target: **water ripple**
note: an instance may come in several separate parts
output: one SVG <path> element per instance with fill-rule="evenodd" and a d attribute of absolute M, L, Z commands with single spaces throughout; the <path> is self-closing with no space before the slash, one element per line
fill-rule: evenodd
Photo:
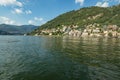
<path fill-rule="evenodd" d="M 52 37 L 44 36 L 40 37 L 24 36 L 0 36 L 0 80 L 120 80 L 120 44 L 120 40 L 115 38 L 111 39 L 107 38 L 103 39 L 104 38 L 82 38 L 62 37 Z"/>

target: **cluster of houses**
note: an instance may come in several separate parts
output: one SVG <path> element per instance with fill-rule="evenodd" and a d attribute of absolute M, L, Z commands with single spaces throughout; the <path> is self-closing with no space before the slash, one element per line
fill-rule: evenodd
<path fill-rule="evenodd" d="M 62 25 L 62 27 L 60 28 L 54 29 L 56 28 L 50 29 L 46 29 L 40 30 L 42 31 L 38 34 L 36 34 L 36 36 L 39 35 L 67 35 L 77 37 L 114 37 L 118 38 L 119 37 L 120 39 L 120 28 L 116 25 L 112 25 L 104 26 L 101 28 L 99 24 L 93 23 L 95 24 L 91 24 L 84 27 L 87 27 L 83 29 L 78 28 L 80 27 L 76 25 L 72 25 L 68 26 Z"/>
<path fill-rule="evenodd" d="M 113 25 L 103 26 L 102 28 L 98 26 L 101 26 L 98 24 L 91 25 L 93 24 L 89 25 L 86 27 L 87 28 L 83 30 L 81 37 L 87 36 L 92 37 L 117 37 L 115 38 L 120 37 L 120 29 L 117 25 Z M 97 26 L 97 27 L 96 28 L 96 26 Z"/>

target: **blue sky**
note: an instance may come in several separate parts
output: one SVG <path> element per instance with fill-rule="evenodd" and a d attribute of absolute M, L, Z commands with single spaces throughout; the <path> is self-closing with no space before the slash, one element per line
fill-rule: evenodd
<path fill-rule="evenodd" d="M 120 3 L 120 0 L 0 0 L 0 24 L 4 24 L 3 23 L 7 24 L 24 25 L 30 24 L 37 25 L 41 25 L 50 20 L 56 17 L 61 14 L 72 10 L 76 10 L 84 7 L 92 6 L 107 7 L 118 4 Z"/>

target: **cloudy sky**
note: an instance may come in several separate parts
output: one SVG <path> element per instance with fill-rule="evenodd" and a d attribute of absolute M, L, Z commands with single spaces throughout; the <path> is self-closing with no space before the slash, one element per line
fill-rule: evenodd
<path fill-rule="evenodd" d="M 73 10 L 76 10 L 83 7 L 94 6 L 104 7 L 108 7 L 114 5 L 116 5 L 120 3 L 120 0 L 0 0 L 0 24 L 4 24 L 3 23 L 7 24 L 24 25 L 28 24 L 39 25 L 43 24 L 48 21 L 63 13 Z"/>

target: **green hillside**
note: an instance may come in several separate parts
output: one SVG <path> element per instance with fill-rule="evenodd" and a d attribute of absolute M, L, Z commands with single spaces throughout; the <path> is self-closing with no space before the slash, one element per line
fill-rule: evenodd
<path fill-rule="evenodd" d="M 63 14 L 50 21 L 49 21 L 45 24 L 41 26 L 30 34 L 33 34 L 38 33 L 40 30 L 45 29 L 59 28 L 63 26 L 61 25 L 67 25 L 65 26 L 73 25 L 77 25 L 80 27 L 78 28 L 83 28 L 87 25 L 96 23 L 101 25 L 98 27 L 101 27 L 105 25 L 115 25 L 120 26 L 120 5 L 116 5 L 118 6 L 106 7 L 108 8 L 96 7 L 89 7 L 83 8 L 79 10 L 74 10 Z"/>

